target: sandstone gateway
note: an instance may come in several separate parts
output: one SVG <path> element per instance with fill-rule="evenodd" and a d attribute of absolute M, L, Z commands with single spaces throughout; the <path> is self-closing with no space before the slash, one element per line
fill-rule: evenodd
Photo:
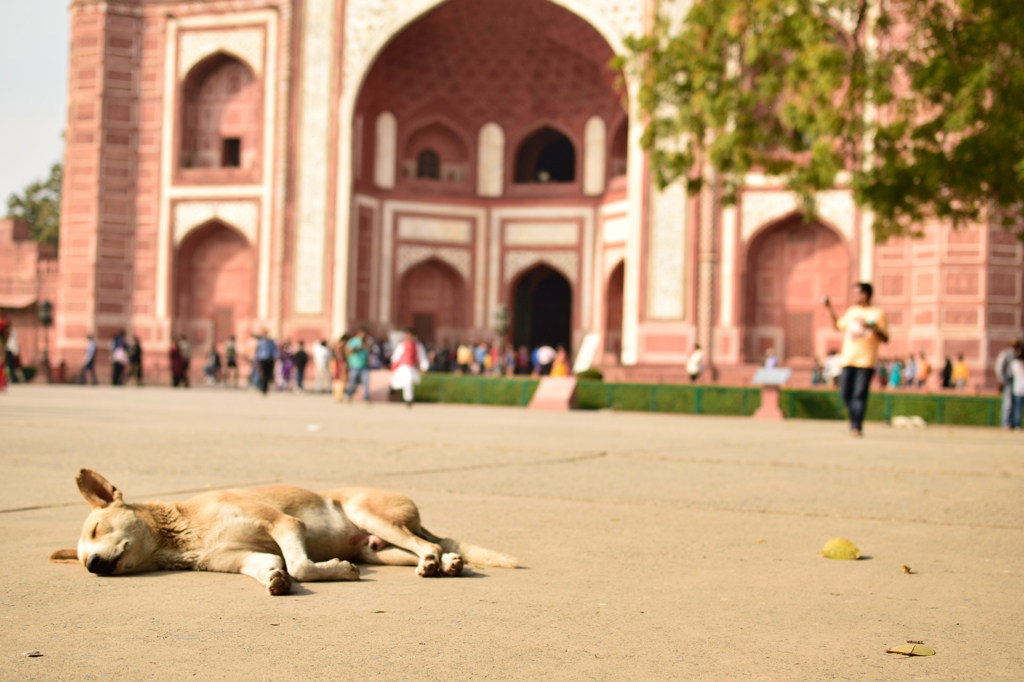
<path fill-rule="evenodd" d="M 104 343 L 121 327 L 139 335 L 149 363 L 165 363 L 171 334 L 187 333 L 199 355 L 212 343 L 265 327 L 277 337 L 313 341 L 365 323 L 375 332 L 412 325 L 425 341 L 494 340 L 500 330 L 515 344 L 562 343 L 577 349 L 588 334 L 597 340 L 596 360 L 614 376 L 639 380 L 682 378 L 688 350 L 700 342 L 722 381 L 744 381 L 769 347 L 799 371 L 841 343 L 819 302 L 827 293 L 841 310 L 856 280 L 871 279 L 892 326 L 891 355 L 925 351 L 935 360 L 963 353 L 981 382 L 984 368 L 1021 325 L 1022 245 L 998 228 L 980 225 L 958 232 L 923 224 L 924 238 L 873 244 L 870 215 L 858 209 L 843 186 L 820 196 L 820 218 L 805 223 L 792 196 L 764 177 L 751 176 L 736 206 L 717 206 L 712 195 L 688 196 L 680 185 L 657 192 L 647 170 L 631 94 L 636 86 L 607 68 L 628 35 L 642 33 L 656 10 L 682 16 L 684 4 L 635 0 L 249 0 L 188 2 L 75 0 L 71 7 L 71 56 L 65 181 L 54 360 L 80 365 L 89 331 Z"/>

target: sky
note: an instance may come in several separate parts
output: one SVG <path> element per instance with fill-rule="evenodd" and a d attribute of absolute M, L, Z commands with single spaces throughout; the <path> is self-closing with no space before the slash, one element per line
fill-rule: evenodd
<path fill-rule="evenodd" d="M 6 214 L 6 201 L 11 192 L 19 192 L 30 182 L 47 177 L 51 164 L 61 161 L 63 153 L 62 133 L 66 125 L 66 97 L 68 60 L 69 0 L 0 0 L 0 216 Z"/>

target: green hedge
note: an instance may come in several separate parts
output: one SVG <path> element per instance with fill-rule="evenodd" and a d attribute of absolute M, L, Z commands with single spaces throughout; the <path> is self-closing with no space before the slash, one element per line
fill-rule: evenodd
<path fill-rule="evenodd" d="M 592 410 L 605 409 L 646 412 L 750 416 L 760 407 L 760 387 L 726 387 L 701 385 L 631 384 L 581 380 L 577 389 L 578 408 Z M 866 416 L 867 421 L 886 421 L 895 416 L 919 416 L 931 424 L 998 426 L 1001 398 L 939 394 L 922 394 L 891 392 L 874 392 L 869 397 Z M 418 402 L 527 406 L 540 382 L 534 379 L 463 376 L 431 373 L 425 374 L 415 393 Z M 837 390 L 782 389 L 780 397 L 780 407 L 787 418 L 840 420 L 847 417 Z"/>
<path fill-rule="evenodd" d="M 580 381 L 577 390 L 577 404 L 582 409 L 612 409 L 626 411 L 643 411 L 685 414 L 750 415 L 760 406 L 760 389 L 748 388 L 659 384 L 622 384 L 599 382 Z"/>
<path fill-rule="evenodd" d="M 539 381 L 530 379 L 464 376 L 434 373 L 427 373 L 422 376 L 421 383 L 415 388 L 415 399 L 419 402 L 426 402 L 515 406 L 527 406 L 532 398 Z"/>
<path fill-rule="evenodd" d="M 890 392 L 870 393 L 865 417 L 867 421 L 888 421 L 894 416 L 919 416 L 930 424 L 999 426 L 1001 398 L 995 397 L 965 396 L 952 394 L 925 394 Z M 846 413 L 837 391 L 826 391 L 791 389 L 781 391 L 780 405 L 786 418 L 845 419 Z"/>

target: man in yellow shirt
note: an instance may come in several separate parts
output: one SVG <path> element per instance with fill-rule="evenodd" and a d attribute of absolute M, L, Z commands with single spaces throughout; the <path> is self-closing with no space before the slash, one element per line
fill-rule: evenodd
<path fill-rule="evenodd" d="M 837 316 L 827 296 L 824 303 L 831 316 L 836 329 L 845 333 L 841 354 L 842 373 L 840 379 L 840 391 L 850 416 L 851 432 L 853 436 L 862 436 L 862 428 L 870 383 L 877 364 L 879 344 L 889 340 L 886 316 L 881 308 L 871 305 L 873 290 L 871 283 L 862 282 L 855 285 L 856 301 L 841 318 Z"/>

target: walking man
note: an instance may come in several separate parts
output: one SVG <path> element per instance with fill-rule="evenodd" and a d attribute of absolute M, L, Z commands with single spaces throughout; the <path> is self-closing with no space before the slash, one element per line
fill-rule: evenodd
<path fill-rule="evenodd" d="M 873 290 L 871 283 L 862 282 L 855 285 L 857 301 L 839 318 L 836 314 L 828 297 L 823 300 L 837 330 L 845 332 L 841 355 L 842 371 L 840 378 L 840 391 L 850 416 L 851 434 L 857 438 L 863 435 L 863 423 L 869 388 L 878 358 L 878 347 L 880 343 L 887 343 L 889 339 L 887 322 L 883 309 L 871 305 Z"/>
<path fill-rule="evenodd" d="M 190 387 L 190 381 L 189 374 L 192 351 L 191 346 L 187 339 L 186 334 L 181 334 L 178 346 L 183 365 L 182 378 L 183 384 L 186 388 Z"/>
<path fill-rule="evenodd" d="M 360 381 L 363 385 L 364 400 L 368 405 L 370 400 L 368 342 L 368 331 L 365 327 L 361 327 L 356 334 L 346 343 L 347 361 L 349 373 L 348 383 L 345 390 L 345 400 L 350 403 Z"/>
<path fill-rule="evenodd" d="M 224 359 L 226 369 L 223 378 L 226 387 L 230 381 L 233 387 L 237 388 L 239 372 L 238 363 L 237 350 L 235 336 L 231 334 L 225 343 L 224 352 Z"/>
<path fill-rule="evenodd" d="M 332 357 L 332 353 L 328 345 L 326 340 L 322 340 L 313 346 L 313 358 L 315 370 L 315 381 L 314 390 L 319 393 L 324 393 L 330 390 L 331 378 L 329 368 L 330 361 Z"/>
<path fill-rule="evenodd" d="M 299 340 L 298 349 L 292 356 L 292 361 L 294 364 L 296 375 L 296 392 L 303 392 L 304 376 L 309 357 L 305 349 L 304 341 Z"/>
<path fill-rule="evenodd" d="M 268 391 L 269 385 L 273 382 L 275 362 L 280 354 L 274 341 L 268 337 L 267 332 L 263 332 L 256 337 L 258 340 L 254 359 L 259 369 L 259 388 L 265 397 Z"/>
<path fill-rule="evenodd" d="M 420 381 L 420 373 L 428 370 L 428 363 L 425 349 L 415 336 L 415 332 L 411 328 L 406 330 L 404 339 L 397 346 L 391 358 L 392 377 L 390 383 L 392 389 L 402 391 L 404 401 L 408 407 L 412 407 L 415 387 Z"/>
<path fill-rule="evenodd" d="M 142 364 L 143 352 L 139 338 L 134 334 L 128 349 L 129 365 L 129 375 L 128 380 L 135 379 L 138 386 L 142 386 L 143 371 Z"/>
<path fill-rule="evenodd" d="M 695 344 L 694 348 L 686 362 L 686 370 L 690 377 L 691 383 L 695 383 L 698 379 L 703 369 L 704 356 L 702 348 L 699 344 Z"/>
<path fill-rule="evenodd" d="M 89 334 L 88 337 L 85 362 L 80 374 L 80 384 L 86 384 L 86 374 L 91 375 L 92 385 L 97 385 L 98 381 L 95 369 L 95 365 L 97 350 L 97 345 L 93 334 Z"/>
<path fill-rule="evenodd" d="M 1014 382 L 1012 368 L 1012 361 L 1019 355 L 1022 348 L 1022 339 L 1014 338 L 1009 346 L 1001 351 L 996 358 L 994 366 L 994 371 L 1002 393 L 1001 418 L 1001 426 L 1006 429 L 1011 428 L 1011 415 L 1013 406 L 1014 390 Z"/>

